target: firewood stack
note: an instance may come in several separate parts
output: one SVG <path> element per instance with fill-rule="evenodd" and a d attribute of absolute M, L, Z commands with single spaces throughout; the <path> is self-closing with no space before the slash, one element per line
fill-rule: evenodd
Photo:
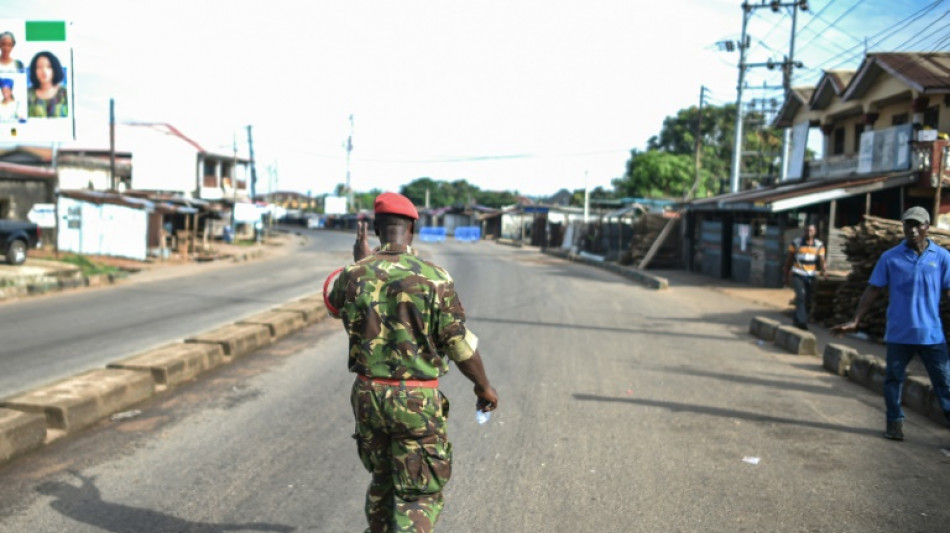
<path fill-rule="evenodd" d="M 633 229 L 633 236 L 630 247 L 621 257 L 620 264 L 625 265 L 638 265 L 645 256 L 666 225 L 669 219 L 655 213 L 646 213 L 638 218 Z M 659 249 L 648 264 L 647 268 L 652 269 L 677 268 L 681 265 L 681 246 L 680 231 L 678 226 L 674 226 L 669 233 Z"/>
<path fill-rule="evenodd" d="M 837 292 L 842 285 L 848 281 L 846 276 L 836 276 L 832 275 L 827 280 L 820 276 L 816 278 L 811 310 L 810 311 L 810 321 L 821 324 L 826 325 L 835 321 L 835 301 L 837 296 Z"/>
<path fill-rule="evenodd" d="M 845 250 L 852 269 L 846 280 L 838 286 L 834 299 L 833 312 L 820 321 L 824 326 L 832 326 L 849 321 L 853 318 L 860 298 L 866 288 L 872 271 L 883 252 L 901 243 L 904 238 L 901 221 L 866 216 L 863 224 L 841 229 L 846 239 Z M 884 290 L 862 322 L 860 329 L 873 338 L 879 340 L 883 339 L 886 326 L 887 291 Z M 937 245 L 950 249 L 950 231 L 930 227 L 929 236 Z M 943 300 L 940 309 L 945 331 L 950 331 L 950 302 Z"/>

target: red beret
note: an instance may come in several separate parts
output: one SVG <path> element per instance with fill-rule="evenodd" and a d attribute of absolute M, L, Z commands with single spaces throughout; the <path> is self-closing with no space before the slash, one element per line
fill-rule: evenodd
<path fill-rule="evenodd" d="M 415 220 L 418 220 L 418 213 L 415 207 L 409 199 L 401 194 L 389 192 L 384 192 L 375 199 L 374 209 L 376 214 L 389 214 L 405 216 Z"/>

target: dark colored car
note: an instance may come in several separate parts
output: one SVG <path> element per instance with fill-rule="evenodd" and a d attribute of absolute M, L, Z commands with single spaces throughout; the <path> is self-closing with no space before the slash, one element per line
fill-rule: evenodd
<path fill-rule="evenodd" d="M 28 249 L 34 248 L 40 244 L 42 235 L 41 229 L 34 223 L 11 220 L 0 220 L 0 251 L 8 264 L 19 265 L 26 261 Z"/>

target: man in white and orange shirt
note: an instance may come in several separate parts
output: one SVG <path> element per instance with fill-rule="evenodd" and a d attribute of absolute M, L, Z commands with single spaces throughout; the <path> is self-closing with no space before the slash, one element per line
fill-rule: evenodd
<path fill-rule="evenodd" d="M 796 302 L 794 318 L 794 326 L 807 331 L 807 325 L 810 305 L 813 297 L 815 279 L 818 273 L 827 277 L 824 258 L 825 252 L 825 245 L 816 237 L 817 229 L 814 224 L 807 224 L 803 236 L 793 240 L 788 247 L 788 254 L 784 269 L 785 275 L 785 284 L 793 288 L 796 296 Z"/>

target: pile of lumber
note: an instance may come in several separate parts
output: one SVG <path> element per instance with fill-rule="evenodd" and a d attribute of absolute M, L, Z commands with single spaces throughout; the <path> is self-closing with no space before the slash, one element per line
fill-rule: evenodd
<path fill-rule="evenodd" d="M 902 223 L 900 221 L 868 216 L 858 225 L 841 229 L 847 241 L 844 249 L 851 266 L 851 272 L 845 281 L 838 283 L 835 292 L 832 310 L 813 311 L 816 320 L 827 327 L 850 321 L 853 317 L 873 269 L 883 252 L 901 243 L 904 239 Z M 885 289 L 862 321 L 861 329 L 872 338 L 880 340 L 884 337 L 886 316 L 887 294 Z M 929 236 L 937 245 L 950 249 L 950 231 L 930 227 Z M 950 302 L 943 301 L 940 306 L 945 330 L 950 331 Z M 828 306 L 827 300 L 822 298 L 821 306 Z M 815 309 L 819 306 L 816 300 Z"/>
<path fill-rule="evenodd" d="M 817 323 L 826 325 L 835 321 L 835 303 L 837 296 L 837 292 L 842 285 L 847 282 L 846 276 L 832 276 L 825 279 L 819 275 L 815 281 L 814 293 L 812 300 L 812 307 L 810 310 L 810 321 Z"/>
<path fill-rule="evenodd" d="M 620 265 L 639 265 L 670 219 L 659 214 L 645 213 L 638 218 L 633 228 L 633 236 L 630 247 L 620 258 Z M 680 232 L 678 219 L 673 219 L 677 221 L 647 266 L 651 269 L 662 269 L 679 268 L 682 262 L 681 257 L 682 253 Z"/>

